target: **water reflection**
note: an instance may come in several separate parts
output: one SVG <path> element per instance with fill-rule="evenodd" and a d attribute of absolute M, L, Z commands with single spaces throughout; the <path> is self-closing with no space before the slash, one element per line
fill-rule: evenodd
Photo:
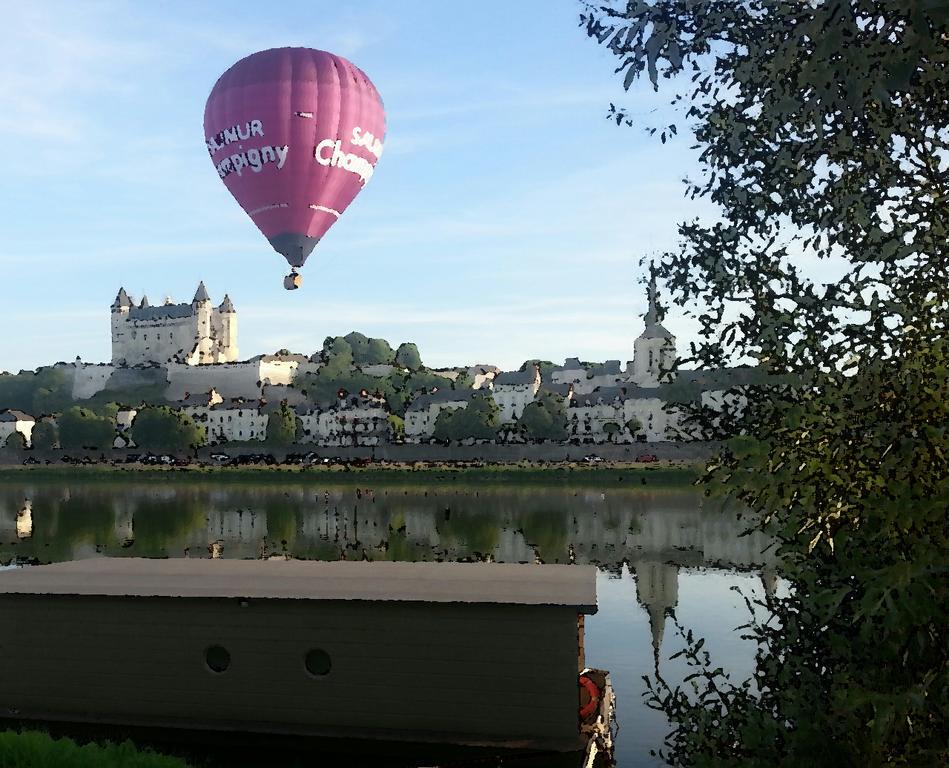
<path fill-rule="evenodd" d="M 613 673 L 620 705 L 621 734 L 618 744 L 619 766 L 649 765 L 648 748 L 657 746 L 665 729 L 660 717 L 640 706 L 641 674 L 650 673 L 675 650 L 676 639 L 666 636 L 673 612 L 700 635 L 723 632 L 724 655 L 749 664 L 754 649 L 745 648 L 731 629 L 744 622 L 742 602 L 728 587 L 738 584 L 754 592 L 774 592 L 778 582 L 775 559 L 763 534 L 741 535 L 748 524 L 733 512 L 703 504 L 694 489 L 576 490 L 528 487 L 493 489 L 450 487 L 409 488 L 389 487 L 362 488 L 231 484 L 158 483 L 0 486 L 0 566 L 16 562 L 52 562 L 99 556 L 409 560 L 469 560 L 506 562 L 593 563 L 600 567 L 599 613 L 588 622 L 588 657 Z M 681 604 L 687 592 L 693 601 L 686 614 Z"/>

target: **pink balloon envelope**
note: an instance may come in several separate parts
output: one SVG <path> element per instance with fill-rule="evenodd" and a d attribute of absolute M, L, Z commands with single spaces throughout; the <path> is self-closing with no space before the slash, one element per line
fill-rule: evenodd
<path fill-rule="evenodd" d="M 257 52 L 237 62 L 220 77 L 212 89 L 205 108 L 204 126 L 207 147 L 215 168 L 229 191 L 272 245 L 294 268 L 302 267 L 311 251 L 370 179 L 382 151 L 385 132 L 385 116 L 381 98 L 368 77 L 348 60 L 327 52 L 305 48 L 281 48 Z"/>

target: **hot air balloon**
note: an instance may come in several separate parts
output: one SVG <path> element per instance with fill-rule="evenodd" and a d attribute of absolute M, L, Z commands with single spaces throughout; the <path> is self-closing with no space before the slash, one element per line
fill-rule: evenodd
<path fill-rule="evenodd" d="M 276 250 L 285 257 L 292 268 L 283 285 L 290 290 L 300 287 L 302 279 L 298 272 L 313 249 L 370 179 L 383 149 L 385 122 L 382 100 L 368 77 L 348 60 L 328 52 L 306 48 L 280 48 L 257 52 L 235 63 L 216 82 L 206 104 L 204 122 L 206 144 L 215 169 L 229 191 Z"/>

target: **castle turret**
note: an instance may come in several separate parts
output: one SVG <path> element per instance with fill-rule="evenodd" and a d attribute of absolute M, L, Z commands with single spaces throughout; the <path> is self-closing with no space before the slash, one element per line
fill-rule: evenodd
<path fill-rule="evenodd" d="M 237 316 L 235 308 L 227 293 L 221 304 L 217 309 L 215 315 L 215 334 L 218 340 L 219 362 L 228 362 L 237 360 L 238 356 L 237 337 Z"/>
<path fill-rule="evenodd" d="M 142 299 L 139 305 L 139 309 L 144 309 L 150 307 L 150 303 L 149 303 L 146 295 L 143 295 Z"/>
<path fill-rule="evenodd" d="M 120 287 L 119 291 L 111 307 L 113 312 L 123 312 L 127 313 L 131 307 L 132 303 L 124 288 L 125 287 Z"/>
<path fill-rule="evenodd" d="M 661 325 L 657 294 L 655 270 L 652 268 L 648 292 L 648 309 L 644 318 L 645 326 L 643 333 L 634 341 L 634 351 L 632 380 L 640 387 L 658 387 L 660 383 L 671 379 L 671 371 L 675 365 L 676 358 L 675 337 Z"/>
<path fill-rule="evenodd" d="M 210 298 L 203 282 L 200 281 L 192 302 L 192 312 L 194 319 L 196 344 L 190 356 L 192 364 L 201 364 L 214 362 L 212 335 L 213 307 Z"/>
<path fill-rule="evenodd" d="M 127 342 L 126 323 L 132 305 L 132 301 L 123 287 L 121 287 L 111 307 L 112 362 L 124 363 L 126 356 L 126 346 Z"/>

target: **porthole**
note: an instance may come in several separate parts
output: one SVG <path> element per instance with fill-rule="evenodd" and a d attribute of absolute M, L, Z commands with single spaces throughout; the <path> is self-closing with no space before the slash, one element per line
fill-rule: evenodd
<path fill-rule="evenodd" d="M 305 657 L 305 666 L 307 671 L 311 676 L 320 677 L 327 675 L 330 671 L 331 667 L 331 660 L 329 655 L 323 649 L 313 649 L 308 651 Z"/>
<path fill-rule="evenodd" d="M 219 674 L 224 672 L 229 668 L 231 659 L 228 651 L 222 646 L 215 645 L 206 649 L 205 654 L 205 659 L 208 669 L 215 673 Z"/>

